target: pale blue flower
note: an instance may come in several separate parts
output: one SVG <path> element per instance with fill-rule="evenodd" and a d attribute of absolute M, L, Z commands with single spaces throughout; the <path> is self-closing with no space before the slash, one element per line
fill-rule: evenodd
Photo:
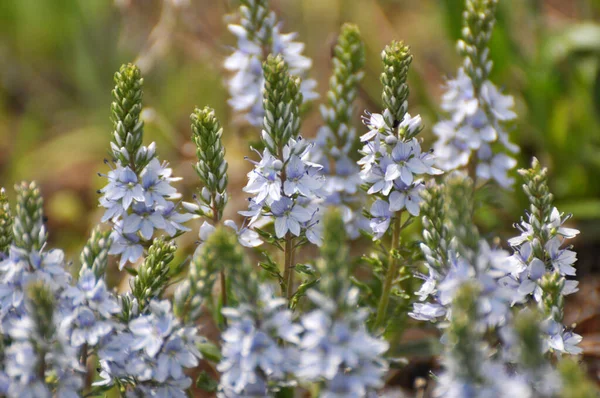
<path fill-rule="evenodd" d="M 176 323 L 176 321 L 172 312 L 170 302 L 165 300 L 160 302 L 152 300 L 149 305 L 151 313 L 148 315 L 141 316 L 129 322 L 129 328 L 134 337 L 134 341 L 132 345 L 132 350 L 138 350 L 142 349 L 149 357 L 154 358 L 160 350 L 165 340 L 171 333 Z"/>
<path fill-rule="evenodd" d="M 260 204 L 266 200 L 268 204 L 281 198 L 282 181 L 279 174 L 283 166 L 282 162 L 271 154 L 266 148 L 262 155 L 260 162 L 251 162 L 255 164 L 255 168 L 248 174 L 248 182 L 243 191 L 249 193 L 256 195 L 254 199 L 255 203 Z"/>
<path fill-rule="evenodd" d="M 114 202 L 119 202 L 125 210 L 128 209 L 134 200 L 140 202 L 145 200 L 144 193 L 142 186 L 138 183 L 138 177 L 128 166 L 124 167 L 118 162 L 112 170 L 106 176 L 110 182 L 99 191 L 104 194 L 107 201 Z"/>
<path fill-rule="evenodd" d="M 179 197 L 176 189 L 170 185 L 170 182 L 179 180 L 182 178 L 175 178 L 171 177 L 172 171 L 166 162 L 162 164 L 160 162 L 157 158 L 153 158 L 141 173 L 141 184 L 144 190 L 144 202 L 147 206 L 151 206 L 155 204 L 165 207 L 168 201 L 167 199 L 174 199 Z"/>
<path fill-rule="evenodd" d="M 240 25 L 230 23 L 227 28 L 237 37 L 237 49 L 225 60 L 224 67 L 235 74 L 228 82 L 228 89 L 231 97 L 228 101 L 229 105 L 235 110 L 242 113 L 250 124 L 257 127 L 262 125 L 264 113 L 262 105 L 262 92 L 264 84 L 262 65 L 265 51 L 262 42 L 268 42 L 267 31 L 270 35 L 271 47 L 268 52 L 274 55 L 281 54 L 289 68 L 290 74 L 302 78 L 300 89 L 303 96 L 304 101 L 310 101 L 319 97 L 315 91 L 316 81 L 306 77 L 313 62 L 303 54 L 304 44 L 294 41 L 296 33 L 284 34 L 280 32 L 280 27 L 273 12 L 266 10 L 260 10 L 265 13 L 261 32 L 252 32 L 255 38 L 251 41 L 243 21 Z"/>
<path fill-rule="evenodd" d="M 374 237 L 378 239 L 382 237 L 388 229 L 391 221 L 392 213 L 391 214 L 389 203 L 383 200 L 379 199 L 371 205 L 370 213 L 372 217 L 370 221 L 370 226 L 374 234 Z"/>
<path fill-rule="evenodd" d="M 198 357 L 192 353 L 188 347 L 179 336 L 173 336 L 166 341 L 156 359 L 156 369 L 154 375 L 154 379 L 161 383 L 165 382 L 168 378 L 178 380 L 184 377 L 184 369 L 196 367 L 199 362 Z"/>
<path fill-rule="evenodd" d="M 119 269 L 123 268 L 127 262 L 133 263 L 137 262 L 142 255 L 143 255 L 144 249 L 140 242 L 140 237 L 135 234 L 124 234 L 119 231 L 120 225 L 116 224 L 111 236 L 112 244 L 108 254 L 116 255 L 120 255 Z"/>
<path fill-rule="evenodd" d="M 287 308 L 287 302 L 283 299 L 272 299 L 269 288 L 263 288 L 261 297 L 257 306 L 253 308 L 244 304 L 237 309 L 229 308 L 223 309 L 223 315 L 228 319 L 228 328 L 222 335 L 222 359 L 217 368 L 222 373 L 221 378 L 220 389 L 225 396 L 246 396 L 246 389 L 256 392 L 257 387 L 265 385 L 266 380 L 277 382 L 281 382 L 285 380 L 287 374 L 294 370 L 295 358 L 294 351 L 290 348 L 284 348 L 279 344 L 279 340 L 289 343 L 298 343 L 302 328 L 292 322 L 291 313 Z"/>
<path fill-rule="evenodd" d="M 288 231 L 295 236 L 300 236 L 301 230 L 301 224 L 310 221 L 313 215 L 309 210 L 298 204 L 294 204 L 293 200 L 287 197 L 282 197 L 281 199 L 272 203 L 271 207 L 271 211 L 275 219 L 275 230 L 277 238 L 283 238 Z"/>
<path fill-rule="evenodd" d="M 70 331 L 70 344 L 75 347 L 79 347 L 85 344 L 90 346 L 94 346 L 98 344 L 99 340 L 109 334 L 113 330 L 113 325 L 111 322 L 97 319 L 96 316 L 92 310 L 86 307 L 77 307 L 71 315 L 63 320 L 62 326 Z"/>
<path fill-rule="evenodd" d="M 314 381 L 326 381 L 324 392 L 327 396 L 366 396 L 368 391 L 383 387 L 383 378 L 387 370 L 387 364 L 383 357 L 388 348 L 388 344 L 385 340 L 371 336 L 364 325 L 368 312 L 356 308 L 345 313 L 339 312 L 336 304 L 315 290 L 310 290 L 308 296 L 319 308 L 302 316 L 301 322 L 304 329 L 300 343 L 300 361 L 296 374 L 301 380 Z M 350 309 L 356 306 L 357 292 L 352 288 L 347 294 L 346 300 Z M 349 395 L 335 395 L 345 393 Z"/>

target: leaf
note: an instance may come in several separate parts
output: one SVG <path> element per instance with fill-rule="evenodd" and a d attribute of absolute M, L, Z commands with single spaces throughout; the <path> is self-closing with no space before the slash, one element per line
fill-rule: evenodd
<path fill-rule="evenodd" d="M 207 341 L 197 345 L 198 349 L 205 359 L 216 363 L 221 361 L 221 353 L 218 347 L 214 343 Z"/>
<path fill-rule="evenodd" d="M 301 298 L 305 296 L 307 291 L 312 287 L 318 283 L 319 279 L 312 279 L 314 280 L 309 280 L 302 283 L 295 292 L 290 300 L 290 307 L 292 310 L 295 309 L 300 299 Z"/>
<path fill-rule="evenodd" d="M 124 266 L 124 270 L 131 275 L 135 277 L 136 276 L 138 275 L 138 271 L 135 269 L 131 267 L 126 266 L 125 268 Z"/>
<path fill-rule="evenodd" d="M 314 267 L 312 265 L 308 264 L 297 264 L 294 266 L 294 270 L 299 273 L 305 274 L 310 276 L 314 276 L 316 275 L 316 271 Z"/>
<path fill-rule="evenodd" d="M 283 277 L 280 272 L 278 264 L 272 259 L 268 253 L 264 252 L 263 253 L 267 261 L 259 262 L 259 266 L 265 270 L 269 276 L 273 278 L 273 279 L 277 279 L 279 284 L 284 283 Z"/>
<path fill-rule="evenodd" d="M 213 378 L 205 371 L 202 371 L 198 377 L 196 381 L 196 386 L 202 390 L 208 392 L 216 392 L 218 387 L 218 382 Z"/>

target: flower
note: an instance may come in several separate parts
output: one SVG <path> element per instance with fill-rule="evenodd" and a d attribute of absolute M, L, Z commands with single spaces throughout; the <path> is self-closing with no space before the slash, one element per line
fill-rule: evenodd
<path fill-rule="evenodd" d="M 265 149 L 260 162 L 252 162 L 256 165 L 252 171 L 248 173 L 248 182 L 243 191 L 249 193 L 256 195 L 254 199 L 257 204 L 261 204 L 265 200 L 269 203 L 279 200 L 281 196 L 282 183 L 279 174 L 282 168 L 282 162 L 278 159 L 269 153 L 268 149 Z"/>
<path fill-rule="evenodd" d="M 301 322 L 304 330 L 299 346 L 300 352 L 300 361 L 296 374 L 302 380 L 315 381 L 326 380 L 324 394 L 332 397 L 338 394 L 349 394 L 343 396 L 366 396 L 368 391 L 380 388 L 383 384 L 383 377 L 387 369 L 387 364 L 383 357 L 388 348 L 388 343 L 382 339 L 371 336 L 364 325 L 368 312 L 355 309 L 357 294 L 354 288 L 346 294 L 347 305 L 353 310 L 345 312 L 329 299 L 315 290 L 310 290 L 307 295 L 319 308 L 302 316 Z"/>
<path fill-rule="evenodd" d="M 383 236 L 389 227 L 391 221 L 392 213 L 391 214 L 389 203 L 383 200 L 379 199 L 371 205 L 370 213 L 372 217 L 370 223 L 371 228 L 374 233 L 374 237 L 378 239 Z"/>
<path fill-rule="evenodd" d="M 96 319 L 94 312 L 90 309 L 85 307 L 80 307 L 74 310 L 73 314 L 65 319 L 62 326 L 68 328 L 70 331 L 70 342 L 72 346 L 77 347 L 87 344 L 90 346 L 94 346 L 98 344 L 99 340 L 112 331 L 113 325 L 109 322 Z"/>
<path fill-rule="evenodd" d="M 275 219 L 275 230 L 277 238 L 283 238 L 288 231 L 295 236 L 299 236 L 301 232 L 301 223 L 305 223 L 311 220 L 313 214 L 305 208 L 298 204 L 294 204 L 293 200 L 287 197 L 283 197 L 279 200 L 274 202 L 271 206 L 271 211 Z"/>
<path fill-rule="evenodd" d="M 129 322 L 129 328 L 134 337 L 134 341 L 132 345 L 132 350 L 138 350 L 142 349 L 149 357 L 154 358 L 161 348 L 165 339 L 170 335 L 176 323 L 173 315 L 171 311 L 171 305 L 167 300 L 160 302 L 153 300 L 149 304 L 151 314 L 139 317 Z"/>
<path fill-rule="evenodd" d="M 225 61 L 224 65 L 226 69 L 234 73 L 228 83 L 228 89 L 231 97 L 228 101 L 229 105 L 235 110 L 242 113 L 248 122 L 254 126 L 260 126 L 263 121 L 264 112 L 262 104 L 262 92 L 264 85 L 264 79 L 261 66 L 265 60 L 263 54 L 280 54 L 288 65 L 292 74 L 303 78 L 300 88 L 305 102 L 319 97 L 314 90 L 316 86 L 316 80 L 306 78 L 312 63 L 310 59 L 303 55 L 304 44 L 294 41 L 297 33 L 281 34 L 281 27 L 272 11 L 268 10 L 263 2 L 241 3 L 240 12 L 242 19 L 239 24 L 229 24 L 227 29 L 237 37 L 237 46 L 235 50 Z M 254 15 L 256 19 L 250 17 Z"/>
<path fill-rule="evenodd" d="M 285 348 L 279 345 L 278 340 L 294 344 L 299 342 L 299 334 L 302 328 L 292 322 L 291 313 L 286 307 L 286 301 L 282 299 L 275 299 L 270 296 L 270 289 L 263 287 L 261 297 L 255 307 L 243 305 L 236 309 L 232 308 L 226 308 L 221 311 L 228 321 L 228 327 L 222 335 L 222 359 L 217 368 L 222 374 L 220 384 L 220 390 L 225 392 L 225 396 L 247 396 L 252 391 L 261 391 L 265 396 L 267 380 L 274 382 L 283 382 L 288 374 L 294 370 L 295 357 L 293 348 Z"/>

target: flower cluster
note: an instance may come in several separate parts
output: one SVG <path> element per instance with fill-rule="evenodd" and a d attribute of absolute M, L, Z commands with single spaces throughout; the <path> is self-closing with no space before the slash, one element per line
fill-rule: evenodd
<path fill-rule="evenodd" d="M 493 180 L 501 186 L 507 188 L 513 185 L 514 179 L 508 176 L 508 172 L 516 166 L 516 160 L 505 152 L 514 153 L 518 151 L 518 147 L 510 142 L 505 124 L 515 119 L 517 114 L 512 110 L 515 100 L 510 96 L 502 94 L 488 78 L 492 67 L 492 62 L 489 58 L 488 44 L 495 21 L 495 10 L 498 0 L 468 0 L 464 18 L 463 37 L 458 43 L 459 52 L 465 57 L 463 67 L 459 68 L 457 78 L 448 81 L 446 91 L 442 99 L 442 109 L 449 114 L 449 118 L 440 122 L 434 126 L 433 131 L 438 138 L 434 146 L 436 154 L 436 164 L 444 170 L 448 171 L 468 166 L 473 171 L 472 176 L 486 180 Z"/>
<path fill-rule="evenodd" d="M 301 320 L 304 331 L 299 346 L 301 351 L 297 374 L 300 380 L 314 381 L 324 381 L 325 386 L 321 394 L 325 397 L 337 397 L 342 396 L 365 397 L 383 386 L 383 378 L 389 366 L 383 357 L 389 346 L 386 341 L 372 336 L 365 327 L 368 311 L 355 308 L 358 300 L 358 290 L 354 288 L 349 290 L 342 308 L 352 308 L 352 311 L 344 311 L 334 302 L 315 290 L 309 291 L 309 297 L 318 308 L 304 315 Z"/>
<path fill-rule="evenodd" d="M 96 385 L 129 384 L 135 381 L 134 396 L 155 397 L 187 397 L 185 390 L 190 387 L 192 380 L 184 374 L 184 369 L 196 367 L 202 357 L 196 346 L 201 340 L 195 327 L 184 327 L 172 314 L 170 301 L 164 301 L 151 300 L 148 313 L 133 317 L 124 329 L 106 339 L 98 353 L 100 361 L 102 381 L 97 382 Z"/>
<path fill-rule="evenodd" d="M 576 254 L 565 245 L 565 241 L 574 237 L 580 232 L 576 229 L 565 227 L 564 223 L 570 218 L 562 215 L 552 204 L 552 197 L 547 186 L 547 172 L 535 158 L 531 169 L 520 171 L 525 180 L 524 189 L 530 200 L 531 208 L 527 220 L 523 220 L 515 226 L 521 231 L 520 235 L 509 240 L 514 252 L 505 268 L 507 275 L 499 280 L 501 284 L 515 291 L 516 301 L 523 302 L 532 297 L 539 305 L 546 317 L 542 327 L 546 335 L 547 349 L 576 354 L 582 351 L 577 345 L 581 340 L 580 336 L 567 329 L 562 325 L 564 305 L 564 297 L 577 291 L 578 282 L 566 278 L 575 276 L 576 271 L 573 265 L 576 260 Z"/>
<path fill-rule="evenodd" d="M 242 0 L 240 7 L 241 20 L 239 24 L 229 24 L 228 28 L 237 38 L 237 48 L 226 60 L 224 65 L 226 69 L 235 73 L 228 83 L 230 97 L 229 104 L 235 111 L 242 112 L 249 123 L 254 126 L 261 126 L 265 113 L 262 103 L 262 93 L 265 82 L 263 74 L 262 65 L 269 54 L 281 55 L 290 68 L 290 74 L 305 78 L 312 64 L 311 60 L 302 54 L 305 45 L 294 41 L 296 34 L 292 33 L 285 34 L 281 32 L 281 24 L 277 23 L 275 14 L 269 8 L 269 0 Z M 299 88 L 305 101 L 316 99 L 318 95 L 314 90 L 316 86 L 316 81 L 311 79 L 304 79 Z"/>
<path fill-rule="evenodd" d="M 28 287 L 28 296 L 26 300 L 26 310 L 20 318 L 14 318 L 9 326 L 3 329 L 3 336 L 10 339 L 10 345 L 6 348 L 4 362 L 4 369 L 0 374 L 0 393 L 10 397 L 32 397 L 51 398 L 53 389 L 58 396 L 65 397 L 77 396 L 83 385 L 84 368 L 79 363 L 77 350 L 71 344 L 60 325 L 61 318 L 53 292 L 46 286 L 44 280 L 31 281 Z M 49 378 L 52 382 L 48 383 Z"/>
<path fill-rule="evenodd" d="M 113 140 L 110 145 L 116 162 L 109 173 L 101 176 L 108 178 L 108 183 L 101 191 L 100 205 L 106 209 L 102 221 L 112 221 L 113 229 L 111 254 L 120 255 L 120 269 L 128 263 L 135 263 L 143 255 L 145 242 L 151 241 L 152 237 L 161 230 L 170 236 L 189 229 L 181 224 L 192 218 L 191 214 L 177 212 L 177 205 L 172 200 L 180 197 L 171 183 L 179 179 L 172 176 L 172 171 L 166 162 L 160 162 L 156 156 L 156 145 L 153 143 L 146 147 L 142 145 L 143 122 L 140 118 L 143 80 L 137 67 L 133 65 L 125 65 L 115 75 L 116 86 L 113 92 L 114 101 L 111 108 L 114 127 Z"/>
<path fill-rule="evenodd" d="M 371 220 L 370 225 L 375 238 L 381 238 L 386 232 L 395 213 L 405 209 L 413 216 L 419 215 L 420 192 L 423 188 L 423 180 L 418 177 L 424 174 L 436 175 L 442 172 L 433 167 L 434 157 L 430 152 L 422 152 L 420 142 L 416 137 L 422 128 L 420 115 L 413 117 L 406 112 L 407 106 L 408 88 L 406 82 L 408 68 L 412 59 L 408 47 L 399 42 L 394 42 L 383 51 L 382 56 L 384 67 L 382 81 L 384 85 L 383 100 L 387 107 L 382 114 L 369 114 L 363 119 L 369 131 L 360 137 L 364 145 L 360 152 L 364 157 L 357 162 L 361 167 L 360 177 L 368 187 L 367 193 L 378 197 L 371 207 Z"/>
<path fill-rule="evenodd" d="M 457 292 L 463 284 L 470 282 L 480 289 L 478 300 L 478 316 L 487 327 L 503 326 L 510 316 L 509 309 L 516 296 L 514 292 L 498 283 L 497 278 L 510 260 L 509 253 L 499 248 L 491 247 L 486 240 L 480 238 L 476 228 L 461 231 L 471 213 L 469 206 L 468 193 L 472 188 L 472 183 L 461 176 L 451 176 L 444 181 L 446 188 L 432 187 L 424 194 L 423 217 L 424 228 L 421 249 L 425 257 L 428 276 L 422 276 L 424 281 L 420 289 L 416 294 L 419 298 L 419 302 L 415 302 L 409 315 L 415 319 L 435 322 L 441 319 L 447 319 L 451 315 L 450 308 Z"/>
<path fill-rule="evenodd" d="M 296 384 L 322 383 L 321 396 L 331 397 L 344 396 L 360 397 L 369 395 L 383 386 L 383 378 L 388 368 L 387 362 L 383 357 L 389 346 L 385 340 L 372 336 L 365 326 L 369 314 L 367 309 L 357 309 L 358 299 L 358 289 L 349 287 L 347 263 L 348 257 L 341 214 L 337 212 L 327 214 L 324 220 L 324 242 L 319 267 L 325 271 L 320 291 L 315 289 L 308 290 L 307 295 L 316 308 L 302 315 L 296 323 L 292 312 L 286 308 L 287 300 L 273 298 L 271 290 L 266 286 L 258 287 L 259 301 L 252 306 L 245 304 L 235 309 L 223 309 L 230 325 L 223 335 L 223 357 L 218 369 L 224 373 L 221 379 L 221 393 L 223 397 L 246 396 L 264 396 L 275 389 Z"/>
<path fill-rule="evenodd" d="M 318 209 L 313 202 L 320 194 L 323 178 L 320 174 L 321 166 L 308 160 L 308 155 L 313 144 L 299 136 L 300 119 L 299 111 L 302 95 L 299 90 L 299 80 L 289 75 L 287 65 L 281 56 L 268 58 L 264 66 L 265 82 L 264 105 L 266 113 L 262 137 L 265 148 L 260 156 L 260 162 L 252 161 L 254 168 L 248 175 L 249 180 L 243 191 L 255 195 L 250 201 L 249 209 L 239 213 L 250 218 L 249 226 L 260 225 L 269 219 L 274 220 L 276 239 L 303 237 L 315 244 L 320 244 L 320 237 L 316 215 Z"/>
<path fill-rule="evenodd" d="M 480 306 L 478 302 L 480 291 L 477 286 L 466 281 L 457 291 L 452 303 L 452 310 L 447 331 L 444 336 L 446 351 L 443 359 L 444 371 L 440 376 L 435 393 L 435 397 L 533 397 L 531 388 L 526 379 L 518 374 L 510 374 L 502 363 L 490 358 L 491 350 L 484 340 L 485 329 L 481 329 L 477 321 Z"/>
<path fill-rule="evenodd" d="M 358 28 L 351 24 L 345 24 L 342 28 L 334 52 L 333 63 L 334 69 L 330 81 L 330 88 L 327 95 L 328 104 L 321 106 L 320 111 L 325 123 L 318 131 L 315 141 L 315 145 L 310 154 L 311 158 L 317 163 L 323 165 L 322 174 L 326 177 L 324 203 L 326 205 L 342 208 L 347 231 L 352 239 L 359 237 L 359 230 L 368 228 L 368 220 L 363 216 L 359 205 L 364 199 L 360 188 L 361 182 L 358 166 L 355 161 L 357 142 L 356 130 L 352 123 L 353 110 L 353 103 L 357 95 L 358 86 L 364 74 L 362 70 L 365 62 L 365 50 Z"/>
<path fill-rule="evenodd" d="M 53 292 L 60 292 L 69 282 L 72 276 L 65 270 L 64 253 L 59 249 L 45 250 L 47 235 L 43 220 L 43 201 L 39 189 L 36 184 L 22 183 L 16 187 L 17 191 L 17 204 L 13 227 L 14 240 L 10 246 L 8 257 L 0 262 L 0 318 L 2 330 L 8 330 L 10 323 L 21 318 L 26 314 L 25 300 L 27 285 L 34 281 L 43 280 Z"/>
<path fill-rule="evenodd" d="M 222 354 L 223 358 L 217 369 L 222 372 L 220 388 L 222 397 L 267 396 L 274 383 L 279 386 L 286 385 L 288 377 L 296 369 L 297 351 L 291 346 L 282 347 L 278 341 L 294 344 L 299 343 L 299 335 L 303 328 L 292 322 L 292 313 L 286 308 L 287 300 L 280 298 L 274 298 L 269 288 L 265 286 L 261 290 L 261 296 L 255 306 L 243 305 L 237 308 L 228 308 L 223 310 L 223 314 L 227 318 L 229 326 L 222 336 L 223 341 Z"/>

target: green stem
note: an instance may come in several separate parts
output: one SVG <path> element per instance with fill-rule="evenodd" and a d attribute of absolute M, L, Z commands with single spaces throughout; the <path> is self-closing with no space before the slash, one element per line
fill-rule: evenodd
<path fill-rule="evenodd" d="M 393 225 L 393 232 L 391 249 L 389 255 L 388 268 L 382 291 L 382 294 L 379 302 L 374 327 L 376 331 L 383 326 L 387 312 L 392 285 L 398 273 L 398 263 L 395 254 L 398 249 L 400 240 L 400 235 L 402 227 L 401 221 L 402 211 L 398 212 Z"/>
<path fill-rule="evenodd" d="M 84 344 L 82 348 L 81 359 L 81 363 L 84 369 L 85 369 L 84 390 L 82 390 L 87 392 L 90 391 L 92 379 L 91 375 L 89 373 L 89 369 L 87 364 L 88 360 L 88 347 L 87 343 L 85 344 Z"/>
<path fill-rule="evenodd" d="M 225 270 L 221 268 L 220 273 L 221 300 L 221 307 L 227 307 L 228 300 L 227 289 L 227 283 Z M 219 211 L 216 205 L 216 194 L 212 192 L 212 201 L 211 199 L 212 205 L 213 223 L 216 228 L 219 222 L 220 222 Z M 227 327 L 227 318 L 223 317 L 224 326 Z"/>
<path fill-rule="evenodd" d="M 294 273 L 292 269 L 293 265 L 293 257 L 294 250 L 293 243 L 293 239 L 292 234 L 288 232 L 285 238 L 285 247 L 284 274 L 283 278 L 285 282 L 286 286 L 286 291 L 285 293 L 287 298 L 290 299 L 292 295 L 293 291 L 293 277 Z"/>

